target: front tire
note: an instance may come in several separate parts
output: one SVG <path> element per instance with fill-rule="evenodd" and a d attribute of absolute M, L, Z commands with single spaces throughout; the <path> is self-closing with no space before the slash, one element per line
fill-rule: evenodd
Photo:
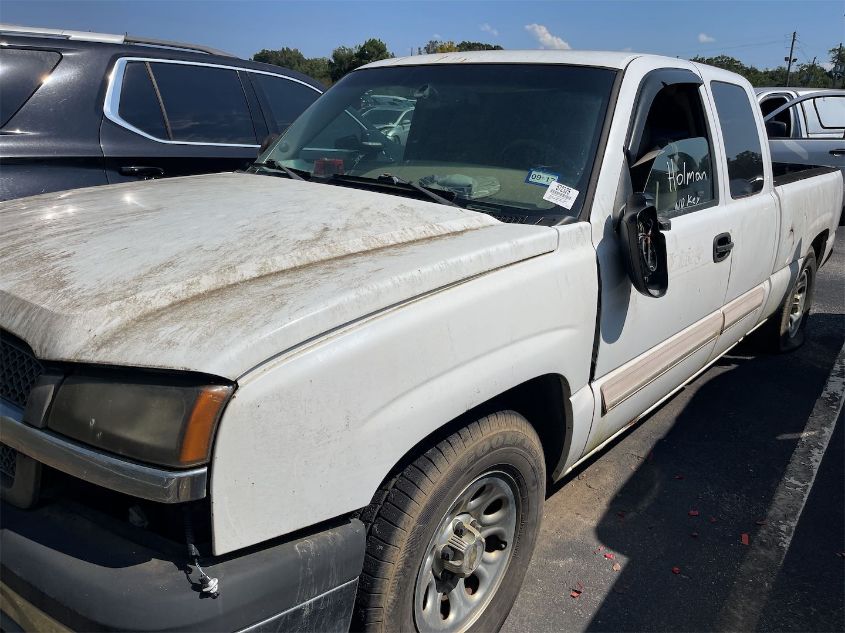
<path fill-rule="evenodd" d="M 367 552 L 358 591 L 353 628 L 362 631 L 409 631 L 454 633 L 498 631 L 513 606 L 532 555 L 541 521 L 546 479 L 543 451 L 537 433 L 523 417 L 511 410 L 486 416 L 460 429 L 424 453 L 383 486 L 362 517 L 368 525 Z"/>

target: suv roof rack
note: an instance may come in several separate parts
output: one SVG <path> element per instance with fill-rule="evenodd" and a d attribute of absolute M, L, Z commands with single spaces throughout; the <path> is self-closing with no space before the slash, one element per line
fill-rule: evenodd
<path fill-rule="evenodd" d="M 54 37 L 52 38 L 119 44 L 137 44 L 165 48 L 201 52 L 214 55 L 230 57 L 238 57 L 233 54 L 206 46 L 173 41 L 150 38 L 125 34 L 113 34 L 22 26 L 0 23 L 0 34 L 27 36 Z"/>

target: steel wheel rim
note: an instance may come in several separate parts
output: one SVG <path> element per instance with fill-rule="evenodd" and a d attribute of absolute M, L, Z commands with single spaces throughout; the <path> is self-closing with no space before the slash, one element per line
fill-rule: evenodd
<path fill-rule="evenodd" d="M 492 471 L 479 476 L 462 491 L 439 523 L 429 543 L 417 577 L 414 593 L 414 617 L 418 631 L 425 633 L 462 633 L 475 623 L 494 597 L 506 573 L 515 542 L 516 528 L 521 510 L 516 483 L 512 476 L 502 471 Z M 476 520 L 479 525 L 478 531 L 484 538 L 484 552 L 475 570 L 466 578 L 442 573 L 441 552 L 453 530 L 454 523 L 468 516 Z"/>
<path fill-rule="evenodd" d="M 803 320 L 808 287 L 808 274 L 806 268 L 801 274 L 796 285 L 796 288 L 793 294 L 788 321 L 788 334 L 790 338 L 794 337 L 798 332 L 801 326 Z"/>

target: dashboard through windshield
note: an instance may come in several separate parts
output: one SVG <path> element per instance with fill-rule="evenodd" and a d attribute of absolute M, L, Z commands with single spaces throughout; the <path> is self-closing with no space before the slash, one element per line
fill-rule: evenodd
<path fill-rule="evenodd" d="M 600 68 L 554 65 L 502 64 L 427 65 L 374 68 L 352 72 L 309 107 L 258 160 L 309 173 L 315 180 L 339 174 L 376 181 L 385 174 L 447 195 L 459 205 L 517 222 L 552 224 L 579 214 L 593 166 L 616 71 Z M 568 188 L 564 195 L 543 197 L 555 182 Z"/>

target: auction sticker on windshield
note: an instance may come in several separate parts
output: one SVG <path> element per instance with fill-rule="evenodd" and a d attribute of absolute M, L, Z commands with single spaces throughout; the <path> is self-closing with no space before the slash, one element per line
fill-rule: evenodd
<path fill-rule="evenodd" d="M 546 187 L 559 178 L 559 174 L 552 172 L 539 169 L 531 169 L 525 179 L 525 183 Z"/>
<path fill-rule="evenodd" d="M 579 191 L 558 182 L 554 181 L 549 186 L 542 198 L 566 209 L 571 209 L 578 195 Z"/>

